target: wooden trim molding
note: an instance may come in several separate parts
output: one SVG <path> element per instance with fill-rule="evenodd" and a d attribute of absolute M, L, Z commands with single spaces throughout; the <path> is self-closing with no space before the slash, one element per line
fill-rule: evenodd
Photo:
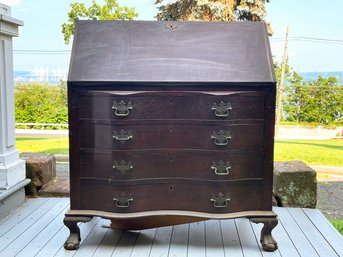
<path fill-rule="evenodd" d="M 192 217 L 206 219 L 228 219 L 246 217 L 246 218 L 261 217 L 278 217 L 273 211 L 249 211 L 230 213 L 215 213 L 195 212 L 191 211 L 169 210 L 164 210 L 144 212 L 128 213 L 116 213 L 100 211 L 92 210 L 70 210 L 64 215 L 69 216 L 96 216 L 101 217 L 107 219 L 121 219 L 123 220 L 128 219 L 141 218 L 151 216 L 175 216 Z"/>

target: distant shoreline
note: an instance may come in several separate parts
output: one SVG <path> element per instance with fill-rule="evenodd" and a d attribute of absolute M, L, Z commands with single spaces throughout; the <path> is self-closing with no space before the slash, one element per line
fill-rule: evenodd
<path fill-rule="evenodd" d="M 62 80 L 66 80 L 66 69 L 53 69 L 51 70 L 45 69 L 45 72 L 41 74 L 37 73 L 37 71 L 14 71 L 14 78 L 15 82 L 31 82 L 33 81 L 46 82 L 54 84 L 58 84 Z M 333 76 L 337 78 L 339 84 L 343 84 L 343 71 L 333 71 L 331 72 L 300 72 L 299 75 L 306 81 L 311 82 L 317 80 L 319 75 L 323 77 L 323 78 L 327 78 Z"/>
<path fill-rule="evenodd" d="M 314 81 L 318 79 L 318 76 L 320 76 L 324 78 L 332 77 L 336 77 L 338 79 L 338 83 L 341 84 L 343 84 L 343 71 L 335 71 L 333 72 L 302 72 L 298 74 L 302 77 L 303 77 L 304 80 L 310 82 Z"/>

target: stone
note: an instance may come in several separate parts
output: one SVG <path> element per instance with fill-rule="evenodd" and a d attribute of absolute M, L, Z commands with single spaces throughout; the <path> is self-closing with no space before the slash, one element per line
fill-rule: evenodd
<path fill-rule="evenodd" d="M 286 207 L 295 207 L 312 208 L 316 208 L 317 198 L 317 187 L 316 172 L 302 161 L 288 161 L 286 162 L 274 162 L 273 193 L 277 200 L 279 206 Z"/>
<path fill-rule="evenodd" d="M 56 160 L 54 155 L 45 153 L 37 153 L 25 152 L 20 154 L 20 158 L 24 159 L 26 162 L 26 176 L 31 179 L 31 183 L 25 188 L 27 194 L 36 196 L 38 191 L 42 188 L 42 186 L 46 184 L 52 180 L 56 177 Z"/>
<path fill-rule="evenodd" d="M 42 186 L 43 187 L 39 190 L 38 195 L 44 197 L 67 197 L 70 195 L 70 191 L 69 170 L 69 163 L 67 162 L 60 162 L 55 155 L 56 159 L 57 159 L 56 168 L 56 177 L 48 183 Z"/>

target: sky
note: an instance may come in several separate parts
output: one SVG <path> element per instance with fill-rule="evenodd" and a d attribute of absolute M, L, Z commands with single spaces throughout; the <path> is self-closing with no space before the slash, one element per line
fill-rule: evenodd
<path fill-rule="evenodd" d="M 289 27 L 289 39 L 287 55 L 290 65 L 298 72 L 316 72 L 343 71 L 343 17 L 341 13 L 343 9 L 343 0 L 324 1 L 320 0 L 272 0 L 266 6 L 267 13 L 266 21 L 270 22 L 274 33 L 270 40 L 273 57 L 278 61 L 282 60 L 286 28 Z M 14 39 L 14 71 L 31 71 L 35 68 L 44 67 L 51 69 L 63 69 L 68 70 L 70 55 L 71 45 L 65 45 L 61 31 L 61 24 L 66 21 L 71 2 L 81 2 L 81 0 L 0 0 L 0 3 L 10 4 L 12 17 L 22 20 L 25 25 L 19 29 L 19 37 Z M 155 0 L 118 0 L 120 4 L 134 7 L 138 13 L 138 20 L 155 20 L 156 8 L 154 4 Z M 82 0 L 88 7 L 92 0 Z M 105 0 L 97 0 L 99 4 Z M 32 50 L 40 53 L 32 54 Z M 50 51 L 58 51 L 53 53 Z"/>

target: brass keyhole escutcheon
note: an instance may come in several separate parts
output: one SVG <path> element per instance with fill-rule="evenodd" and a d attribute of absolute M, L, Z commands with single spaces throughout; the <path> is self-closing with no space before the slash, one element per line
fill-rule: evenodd
<path fill-rule="evenodd" d="M 171 23 L 167 23 L 165 26 L 165 28 L 172 30 L 175 30 L 179 27 L 175 24 Z"/>

